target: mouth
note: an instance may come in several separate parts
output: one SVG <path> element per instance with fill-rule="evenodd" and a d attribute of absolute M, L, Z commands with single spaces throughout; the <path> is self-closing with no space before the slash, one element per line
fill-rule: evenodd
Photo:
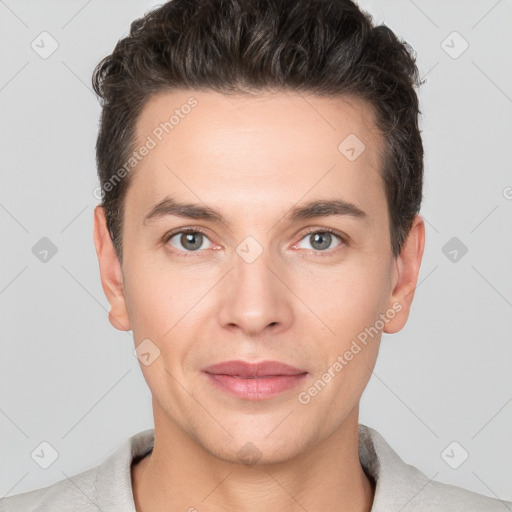
<path fill-rule="evenodd" d="M 265 361 L 258 363 L 251 363 L 239 360 L 237 361 L 227 361 L 206 367 L 202 371 L 214 387 L 230 395 L 247 400 L 262 400 L 271 398 L 281 394 L 295 387 L 304 380 L 308 372 L 277 361 Z"/>

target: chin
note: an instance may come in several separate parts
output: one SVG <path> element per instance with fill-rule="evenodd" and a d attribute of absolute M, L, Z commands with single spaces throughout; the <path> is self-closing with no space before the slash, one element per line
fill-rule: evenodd
<path fill-rule="evenodd" d="M 255 431 L 253 436 L 248 430 L 232 437 L 224 436 L 220 439 L 210 436 L 203 442 L 199 439 L 195 439 L 204 449 L 214 457 L 223 461 L 250 467 L 257 465 L 273 464 L 285 462 L 298 456 L 317 440 L 306 440 L 300 437 L 300 433 L 295 429 L 289 427 L 281 432 L 281 436 L 275 433 L 270 437 Z M 293 438 L 289 436 L 293 431 Z"/>

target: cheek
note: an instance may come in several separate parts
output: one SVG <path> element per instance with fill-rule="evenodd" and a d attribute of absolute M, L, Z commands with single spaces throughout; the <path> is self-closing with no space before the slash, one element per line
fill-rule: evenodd
<path fill-rule="evenodd" d="M 354 267 L 349 270 L 347 266 L 336 278 L 320 279 L 315 287 L 310 283 L 309 307 L 323 322 L 313 324 L 310 317 L 303 320 L 303 331 L 312 333 L 313 325 L 320 325 L 322 332 L 307 338 L 316 340 L 314 351 L 317 357 L 310 357 L 319 364 L 314 364 L 314 373 L 304 396 L 325 418 L 327 424 L 337 424 L 358 401 L 369 380 L 378 355 L 381 333 L 381 329 L 374 330 L 376 322 L 386 306 L 386 275 L 374 268 L 358 268 Z"/>
<path fill-rule="evenodd" d="M 375 330 L 376 323 L 386 308 L 388 296 L 388 276 L 384 267 L 374 262 L 370 265 L 348 265 L 336 273 L 330 272 L 321 278 L 316 274 L 315 284 L 310 281 L 305 289 L 310 289 L 308 305 L 323 322 L 313 324 L 309 316 L 303 322 L 302 328 L 307 332 L 311 333 L 313 325 L 320 325 L 319 332 L 316 336 L 308 336 L 318 341 L 315 345 L 316 359 L 319 364 L 315 364 L 314 387 L 311 391 L 314 395 L 317 388 L 322 390 L 315 399 L 316 406 L 328 409 L 333 416 L 331 421 L 338 421 L 341 413 L 356 403 L 367 384 L 378 356 L 382 327 L 379 322 Z M 323 391 L 324 383 L 328 389 Z"/>
<path fill-rule="evenodd" d="M 134 337 L 137 343 L 146 338 L 154 339 L 156 343 L 164 349 L 170 343 L 175 346 L 174 338 L 186 336 L 186 332 L 190 333 L 190 326 L 201 326 L 202 315 L 204 315 L 204 307 L 208 302 L 205 298 L 218 280 L 218 276 L 215 271 L 193 266 L 187 267 L 182 265 L 170 264 L 168 260 L 160 256 L 155 257 L 148 254 L 147 258 L 142 257 L 132 258 L 126 262 L 126 275 L 130 277 L 125 282 L 125 291 L 127 307 Z"/>
<path fill-rule="evenodd" d="M 185 382 L 182 367 L 190 348 L 190 321 L 195 318 L 193 306 L 197 301 L 201 290 L 197 289 L 198 283 L 183 277 L 183 273 L 170 270 L 169 266 L 163 268 L 160 262 L 149 258 L 145 261 L 142 257 L 138 259 L 132 258 L 126 261 L 126 273 L 129 277 L 125 282 L 125 290 L 128 313 L 130 318 L 135 346 L 142 346 L 144 353 L 149 352 L 151 360 L 147 365 L 140 359 L 140 368 L 147 383 L 155 398 L 163 407 L 170 396 L 176 397 L 179 393 L 179 386 L 176 382 Z"/>
<path fill-rule="evenodd" d="M 300 286 L 303 290 L 304 304 L 316 313 L 330 333 L 340 340 L 345 340 L 374 323 L 387 303 L 389 293 L 388 284 L 389 279 L 384 268 L 374 262 L 366 265 L 349 264 L 316 272 L 305 273 L 300 277 L 301 282 Z"/>
<path fill-rule="evenodd" d="M 155 261 L 132 257 L 124 262 L 126 278 L 124 288 L 128 312 L 136 342 L 145 338 L 161 338 L 176 322 L 175 318 L 184 299 L 183 294 L 186 287 L 179 285 L 178 276 L 169 276 L 169 269 L 164 269 Z"/>

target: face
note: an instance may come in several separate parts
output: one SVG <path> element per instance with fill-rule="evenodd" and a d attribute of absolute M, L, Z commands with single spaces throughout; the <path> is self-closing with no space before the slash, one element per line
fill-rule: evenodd
<path fill-rule="evenodd" d="M 112 308 L 109 318 L 118 329 L 132 329 L 136 346 L 142 347 L 141 368 L 153 396 L 155 423 L 182 432 L 216 457 L 235 462 L 249 445 L 263 463 L 291 459 L 338 430 L 354 413 L 375 364 L 382 332 L 396 332 L 405 324 L 422 253 L 422 242 L 415 238 L 408 257 L 392 258 L 384 183 L 380 174 L 382 142 L 368 105 L 355 97 L 323 98 L 284 92 L 254 96 L 226 96 L 218 93 L 185 90 L 158 94 L 145 105 L 137 124 L 137 148 L 148 147 L 135 169 L 125 200 L 122 269 L 118 264 L 105 229 L 101 208 L 97 210 L 95 234 L 103 284 Z"/>

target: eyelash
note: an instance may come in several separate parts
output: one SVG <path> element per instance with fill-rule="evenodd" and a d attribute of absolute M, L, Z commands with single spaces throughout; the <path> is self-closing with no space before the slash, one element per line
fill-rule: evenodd
<path fill-rule="evenodd" d="M 329 233 L 340 239 L 341 245 L 333 249 L 326 251 L 321 251 L 311 250 L 316 256 L 323 257 L 330 256 L 339 250 L 349 245 L 347 238 L 331 228 L 312 228 L 304 233 L 299 240 L 300 241 L 307 236 L 317 233 Z M 198 228 L 188 227 L 190 228 L 181 228 L 166 234 L 164 237 L 163 241 L 166 245 L 176 234 L 193 233 L 200 233 L 204 236 L 209 239 L 208 235 L 202 230 Z M 182 251 L 171 250 L 173 253 L 181 257 L 189 257 L 195 255 L 196 251 Z M 197 251 L 198 252 L 204 252 L 202 251 Z"/>

